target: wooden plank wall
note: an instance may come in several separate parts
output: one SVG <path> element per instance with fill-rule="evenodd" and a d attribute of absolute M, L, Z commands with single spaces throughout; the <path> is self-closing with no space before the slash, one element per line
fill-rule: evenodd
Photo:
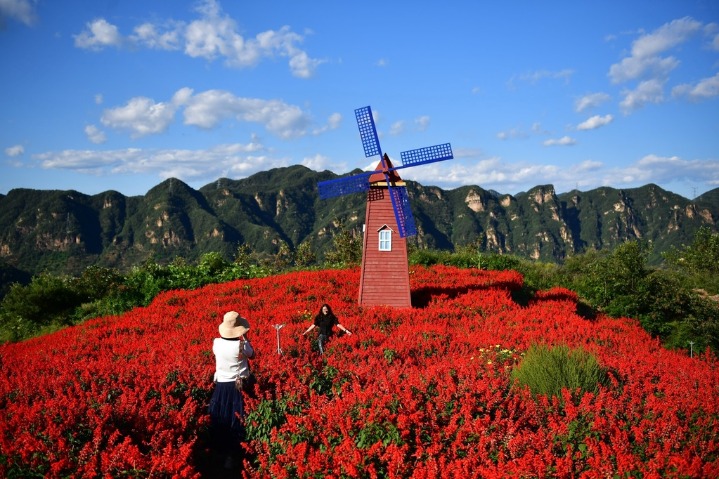
<path fill-rule="evenodd" d="M 363 256 L 360 283 L 359 298 L 359 304 L 367 306 L 384 305 L 395 307 L 411 307 L 407 249 L 406 240 L 400 237 L 390 198 L 386 187 L 372 187 L 368 193 L 366 211 L 366 219 L 363 244 Z M 387 225 L 392 231 L 392 251 L 379 251 L 379 229 Z"/>

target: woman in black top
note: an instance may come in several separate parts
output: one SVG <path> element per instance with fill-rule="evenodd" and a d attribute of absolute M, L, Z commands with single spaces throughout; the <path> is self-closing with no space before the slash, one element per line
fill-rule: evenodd
<path fill-rule="evenodd" d="M 327 304 L 323 304 L 319 312 L 316 316 L 313 324 L 302 334 L 305 335 L 316 327 L 319 328 L 318 344 L 319 346 L 320 354 L 324 354 L 324 346 L 333 333 L 333 326 L 335 325 L 347 334 L 349 335 L 353 334 L 342 325 L 332 311 L 330 306 Z"/>

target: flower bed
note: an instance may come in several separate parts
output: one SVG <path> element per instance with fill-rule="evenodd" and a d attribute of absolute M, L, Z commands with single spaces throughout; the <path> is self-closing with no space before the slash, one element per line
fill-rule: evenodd
<path fill-rule="evenodd" d="M 233 308 L 248 318 L 252 326 L 250 337 L 259 354 L 251 363 L 257 375 L 256 397 L 247 399 L 249 441 L 246 445 L 245 477 L 429 478 L 468 477 L 719 477 L 719 372 L 716 359 L 706 352 L 698 357 L 665 350 L 631 319 L 584 318 L 576 314 L 576 294 L 561 288 L 540 292 L 525 306 L 514 301 L 512 293 L 523 287 L 520 274 L 436 266 L 410 272 L 414 309 L 361 308 L 356 301 L 360 270 L 302 272 L 208 286 L 197 290 L 163 292 L 150 305 L 116 317 L 101 318 L 46 336 L 0 347 L 0 477 L 200 477 L 205 450 L 206 414 L 214 363 L 210 347 L 222 314 Z M 564 390 L 562 398 L 533 398 L 529 391 L 512 386 L 510 372 L 531 344 L 561 344 L 590 351 L 609 372 L 611 386 L 591 395 Z M 333 338 L 324 356 L 319 356 L 311 339 L 302 335 L 323 302 L 328 302 L 353 335 Z M 280 333 L 283 355 L 278 355 L 275 324 L 286 324 Z"/>

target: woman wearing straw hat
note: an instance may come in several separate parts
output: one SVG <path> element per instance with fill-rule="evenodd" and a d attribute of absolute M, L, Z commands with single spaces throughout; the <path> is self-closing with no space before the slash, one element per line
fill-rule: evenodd
<path fill-rule="evenodd" d="M 249 374 L 249 368 L 248 359 L 252 358 L 255 353 L 246 335 L 250 328 L 248 321 L 235 311 L 230 311 L 225 314 L 219 328 L 220 337 L 214 339 L 212 348 L 215 355 L 216 365 L 214 376 L 215 387 L 209 405 L 209 409 L 213 439 L 218 451 L 226 455 L 225 468 L 232 468 L 235 462 L 232 454 L 237 451 L 239 442 L 243 439 L 244 429 L 243 425 L 244 411 L 244 404 L 241 389 L 237 384 L 241 384 L 242 378 L 246 378 Z"/>

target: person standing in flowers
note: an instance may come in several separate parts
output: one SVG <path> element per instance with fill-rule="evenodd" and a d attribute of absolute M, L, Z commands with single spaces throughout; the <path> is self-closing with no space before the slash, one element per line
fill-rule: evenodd
<path fill-rule="evenodd" d="M 329 305 L 325 303 L 321 307 L 320 311 L 316 316 L 313 323 L 307 330 L 303 332 L 303 336 L 312 331 L 315 327 L 319 328 L 318 343 L 320 354 L 324 354 L 324 348 L 327 342 L 333 333 L 333 327 L 336 325 L 342 331 L 349 335 L 353 334 L 341 324 Z"/>
<path fill-rule="evenodd" d="M 229 469 L 235 466 L 236 461 L 234 456 L 239 452 L 239 444 L 242 440 L 244 435 L 244 402 L 242 392 L 242 380 L 250 375 L 248 360 L 255 356 L 255 352 L 246 335 L 250 328 L 248 321 L 235 311 L 229 311 L 224 315 L 223 320 L 218 329 L 220 337 L 214 339 L 212 348 L 215 358 L 216 366 L 214 376 L 214 390 L 209 404 L 210 424 L 212 440 L 216 450 L 225 456 L 225 467 Z"/>

